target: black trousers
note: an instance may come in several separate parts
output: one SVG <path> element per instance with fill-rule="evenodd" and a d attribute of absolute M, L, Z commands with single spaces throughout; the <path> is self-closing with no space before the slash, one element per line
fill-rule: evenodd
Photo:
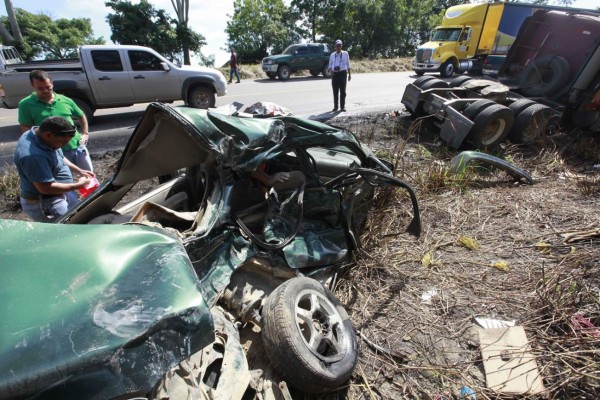
<path fill-rule="evenodd" d="M 345 108 L 346 89 L 347 79 L 347 70 L 343 70 L 345 71 L 333 72 L 332 83 L 334 103 L 334 107 L 337 108 L 339 103 L 342 109 Z M 337 101 L 339 97 L 339 102 Z"/>

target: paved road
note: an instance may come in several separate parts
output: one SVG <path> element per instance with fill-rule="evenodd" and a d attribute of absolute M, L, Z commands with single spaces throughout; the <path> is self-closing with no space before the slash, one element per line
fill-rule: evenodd
<path fill-rule="evenodd" d="M 290 109 L 294 114 L 309 118 L 324 120 L 335 116 L 330 111 L 333 105 L 330 81 L 322 78 L 304 77 L 293 77 L 287 81 L 263 79 L 251 81 L 246 80 L 239 84 L 229 84 L 227 96 L 217 98 L 217 106 L 238 102 L 248 106 L 259 101 L 269 101 Z M 416 77 L 408 72 L 354 74 L 351 82 L 348 82 L 346 107 L 349 113 L 381 112 L 394 110 L 401 107 L 400 99 L 406 85 Z M 146 108 L 146 104 L 139 104 L 131 107 L 100 110 L 96 111 L 94 121 L 90 128 L 90 142 L 89 149 L 92 154 L 104 152 L 111 149 L 122 149 L 127 142 L 132 131 Z M 0 109 L 0 171 L 7 164 L 12 164 L 15 143 L 20 135 L 16 110 Z M 179 105 L 183 102 L 177 102 L 173 105 Z"/>

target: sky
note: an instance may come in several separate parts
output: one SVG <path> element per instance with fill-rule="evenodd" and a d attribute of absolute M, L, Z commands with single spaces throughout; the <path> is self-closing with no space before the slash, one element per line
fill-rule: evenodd
<path fill-rule="evenodd" d="M 229 53 L 225 50 L 227 38 L 225 31 L 226 23 L 229 19 L 228 15 L 233 15 L 233 0 L 190 0 L 189 19 L 189 27 L 206 38 L 207 45 L 203 47 L 202 51 L 205 56 L 215 55 L 215 66 L 222 66 L 229 58 Z M 107 44 L 111 44 L 110 38 L 111 32 L 105 16 L 113 11 L 109 8 L 104 6 L 105 0 L 12 0 L 13 8 L 21 8 L 32 13 L 43 13 L 54 18 L 87 18 L 91 20 L 95 37 L 103 36 Z M 149 0 L 155 8 L 166 10 L 172 17 L 176 18 L 171 0 Z M 572 7 L 595 9 L 599 4 L 598 0 L 574 0 Z M 0 15 L 6 15 L 6 9 L 0 5 Z M 549 4 L 555 4 L 552 0 Z"/>

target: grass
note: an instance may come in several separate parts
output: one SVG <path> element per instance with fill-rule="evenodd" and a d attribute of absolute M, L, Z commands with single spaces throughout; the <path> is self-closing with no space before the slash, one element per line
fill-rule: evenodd
<path fill-rule="evenodd" d="M 7 164 L 3 169 L 3 170 L 0 174 L 0 195 L 9 200 L 17 199 L 19 194 L 19 176 L 17 172 L 15 167 Z"/>

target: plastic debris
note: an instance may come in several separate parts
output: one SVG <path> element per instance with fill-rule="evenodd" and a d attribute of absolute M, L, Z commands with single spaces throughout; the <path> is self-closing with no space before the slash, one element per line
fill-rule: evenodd
<path fill-rule="evenodd" d="M 487 318 L 475 317 L 475 321 L 482 327 L 486 329 L 494 329 L 501 328 L 514 327 L 516 323 L 515 319 L 510 321 L 504 320 L 493 319 Z"/>
<path fill-rule="evenodd" d="M 466 386 L 462 386 L 460 390 L 460 399 L 463 399 L 476 400 L 476 396 L 472 389 Z"/>

